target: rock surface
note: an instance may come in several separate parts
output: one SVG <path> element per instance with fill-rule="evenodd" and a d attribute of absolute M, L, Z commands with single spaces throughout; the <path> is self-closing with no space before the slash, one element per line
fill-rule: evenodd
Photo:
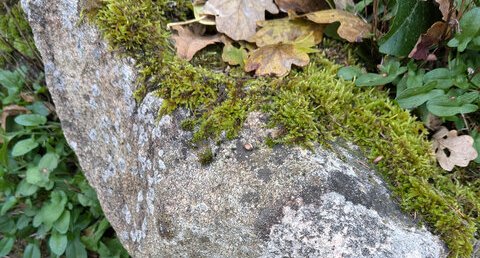
<path fill-rule="evenodd" d="M 156 122 L 157 111 L 162 101 L 150 95 L 137 107 L 132 96 L 136 74 L 133 68 L 133 61 L 122 59 L 109 52 L 97 29 L 79 20 L 81 6 L 78 0 L 22 0 L 34 33 L 36 42 L 44 60 L 47 84 L 53 98 L 68 141 L 76 153 L 89 181 L 96 190 L 105 213 L 128 251 L 135 257 L 443 257 L 446 253 L 443 243 L 424 228 L 418 228 L 412 219 L 402 214 L 382 181 L 361 157 L 356 156 L 355 148 L 347 144 L 339 145 L 331 152 L 316 146 L 314 152 L 298 148 L 278 147 L 271 149 L 261 145 L 262 139 L 269 132 L 262 127 L 265 118 L 256 112 L 250 116 L 239 139 L 214 147 L 215 161 L 207 167 L 199 164 L 196 151 L 189 147 L 190 133 L 180 130 L 179 122 L 185 114 L 179 111 Z M 250 152 L 244 148 L 247 143 L 255 147 Z"/>

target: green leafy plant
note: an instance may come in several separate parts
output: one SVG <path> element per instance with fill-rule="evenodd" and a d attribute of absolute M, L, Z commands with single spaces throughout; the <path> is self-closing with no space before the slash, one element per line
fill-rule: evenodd
<path fill-rule="evenodd" d="M 426 123 L 431 115 L 438 117 L 445 122 L 453 122 L 458 130 L 465 130 L 476 140 L 474 146 L 479 154 L 478 131 L 480 124 L 475 120 L 480 104 L 480 28 L 480 7 L 475 6 L 474 2 L 464 3 L 457 4 L 457 10 L 463 9 L 464 13 L 452 9 L 450 16 L 460 16 L 458 28 L 451 28 L 453 36 L 448 40 L 449 29 L 445 27 L 445 41 L 441 41 L 430 47 L 440 53 L 444 52 L 446 61 L 429 62 L 425 60 L 419 61 L 405 57 L 414 47 L 410 44 L 388 44 L 392 34 L 401 34 L 409 29 L 400 26 L 396 26 L 396 22 L 412 22 L 407 16 L 431 17 L 425 15 L 423 11 L 408 11 L 408 15 L 397 16 L 393 22 L 389 32 L 380 39 L 379 51 L 392 55 L 384 57 L 382 64 L 378 66 L 378 72 L 368 73 L 355 66 L 342 68 L 337 75 L 346 80 L 355 80 L 356 86 L 374 86 L 393 85 L 397 103 L 403 108 L 414 110 Z M 397 7 L 398 13 L 407 12 L 406 2 L 401 1 Z M 405 37 L 416 40 L 426 29 L 409 36 L 404 34 Z M 469 8 L 461 6 L 471 6 Z"/>
<path fill-rule="evenodd" d="M 128 257 L 128 254 L 121 245 L 103 214 L 95 192 L 90 186 L 80 170 L 74 154 L 66 142 L 46 88 L 41 71 L 42 64 L 37 57 L 29 27 L 18 4 L 14 1 L 4 5 L 0 17 L 0 49 L 4 68 L 0 70 L 0 109 L 1 113 L 0 130 L 0 257 L 11 255 L 17 257 L 60 257 L 88 257 L 90 253 L 102 257 Z"/>

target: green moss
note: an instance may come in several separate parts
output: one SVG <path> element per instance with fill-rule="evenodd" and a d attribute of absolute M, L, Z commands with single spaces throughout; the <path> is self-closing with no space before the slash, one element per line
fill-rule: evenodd
<path fill-rule="evenodd" d="M 213 160 L 213 153 L 210 147 L 204 151 L 198 154 L 198 159 L 201 165 L 205 166 L 210 164 Z"/>
<path fill-rule="evenodd" d="M 431 225 L 447 244 L 453 256 L 468 256 L 472 251 L 472 240 L 480 222 L 478 218 L 479 202 L 478 185 L 454 182 L 454 177 L 438 168 L 431 153 L 426 130 L 415 118 L 390 101 L 387 95 L 374 89 L 366 90 L 357 88 L 351 83 L 336 79 L 336 73 L 339 67 L 320 54 L 312 56 L 313 62 L 302 71 L 293 71 L 288 77 L 281 79 L 253 78 L 234 68 L 228 74 L 219 69 L 208 49 L 194 60 L 193 64 L 176 59 L 169 41 L 169 33 L 165 28 L 168 20 L 174 20 L 174 13 L 189 14 L 190 1 L 119 0 L 105 0 L 95 16 L 95 20 L 114 50 L 136 59 L 140 75 L 138 90 L 134 96 L 139 102 L 146 93 L 153 92 L 165 100 L 159 115 L 170 113 L 180 107 L 187 109 L 192 116 L 182 123 L 183 129 L 194 130 L 193 140 L 199 142 L 209 138 L 217 140 L 224 134 L 228 140 L 236 137 L 249 112 L 260 109 L 270 115 L 270 126 L 280 128 L 281 137 L 266 140 L 269 145 L 281 143 L 311 146 L 315 141 L 326 145 L 338 136 L 359 145 L 369 158 L 383 157 L 377 166 L 399 199 L 404 209 L 421 217 Z M 208 164 L 214 157 L 210 148 L 198 155 L 201 164 Z M 201 65 L 204 60 L 215 65 L 215 69 Z"/>

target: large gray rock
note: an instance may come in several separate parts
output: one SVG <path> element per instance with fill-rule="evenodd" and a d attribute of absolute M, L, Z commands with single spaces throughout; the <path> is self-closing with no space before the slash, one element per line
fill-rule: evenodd
<path fill-rule="evenodd" d="M 278 147 L 271 149 L 260 144 L 268 132 L 263 126 L 265 118 L 256 112 L 250 116 L 239 139 L 214 147 L 216 158 L 210 166 L 199 165 L 196 151 L 188 147 L 191 134 L 180 129 L 179 122 L 184 115 L 181 110 L 156 122 L 157 111 L 162 100 L 149 95 L 138 108 L 132 96 L 136 74 L 131 60 L 122 59 L 109 52 L 97 29 L 79 21 L 80 6 L 78 0 L 22 0 L 34 33 L 37 45 L 43 57 L 47 83 L 52 95 L 68 141 L 76 153 L 89 181 L 96 190 L 105 213 L 128 251 L 136 257 L 445 257 L 445 248 L 439 239 L 401 213 L 382 181 L 363 159 L 355 156 L 355 148 L 346 144 L 331 152 L 318 147 L 312 151 L 296 148 Z M 256 147 L 253 151 L 244 150 L 245 142 Z"/>

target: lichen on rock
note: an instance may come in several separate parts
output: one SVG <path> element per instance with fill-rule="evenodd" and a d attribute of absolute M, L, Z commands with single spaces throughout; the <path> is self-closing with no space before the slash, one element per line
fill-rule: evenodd
<path fill-rule="evenodd" d="M 229 257 L 275 256 L 290 238 L 300 239 L 292 225 L 299 217 L 315 214 L 330 202 L 337 202 L 347 210 L 362 205 L 358 210 L 370 214 L 358 219 L 365 222 L 378 215 L 385 223 L 381 245 L 364 243 L 368 250 L 355 249 L 356 240 L 339 238 L 334 231 L 326 232 L 335 246 L 349 245 L 340 251 L 345 255 L 352 250 L 381 257 L 400 257 L 411 252 L 391 242 L 403 235 L 422 240 L 411 247 L 426 258 L 434 248 L 434 257 L 443 255 L 442 243 L 423 229 L 415 229 L 410 220 L 400 213 L 378 177 L 365 165 L 368 161 L 343 154 L 348 165 L 317 144 L 337 151 L 339 145 L 333 142 L 341 138 L 357 144 L 370 160 L 383 156 L 377 167 L 396 194 L 405 210 L 417 213 L 439 233 L 454 255 L 465 255 L 471 252 L 476 219 L 476 195 L 452 183 L 435 165 L 423 126 L 381 93 L 355 88 L 353 84 L 336 78 L 337 65 L 318 53 L 309 66 L 282 79 L 254 78 L 235 69 L 226 72 L 181 61 L 173 55 L 165 24 L 177 14 L 188 14 L 190 1 L 106 0 L 89 15 L 116 55 L 108 54 L 94 26 L 80 20 L 83 7 L 78 1 L 54 0 L 56 4 L 46 4 L 46 0 L 24 0 L 22 5 L 26 8 L 46 64 L 46 75 L 69 141 L 75 148 L 90 181 L 98 191 L 102 206 L 130 253 L 136 256 L 152 256 Z M 339 224 L 338 232 L 353 230 L 354 224 Z M 202 165 L 198 161 L 208 150 L 210 165 Z M 44 30 L 43 20 L 56 15 Z M 384 215 L 376 202 L 389 207 Z M 311 242 L 299 245 L 306 253 Z M 331 207 L 325 213 L 334 214 L 337 207 Z M 312 253 L 328 251 L 317 246 Z M 281 144 L 304 146 L 308 148 L 286 147 Z M 244 149 L 247 143 L 253 145 L 253 151 Z M 137 103 L 132 100 L 135 90 Z"/>

